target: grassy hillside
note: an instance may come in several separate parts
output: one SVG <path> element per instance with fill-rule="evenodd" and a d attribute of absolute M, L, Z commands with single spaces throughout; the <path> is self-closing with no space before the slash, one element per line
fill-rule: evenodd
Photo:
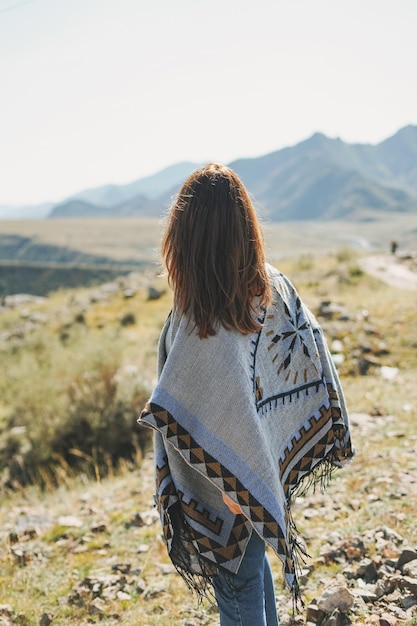
<path fill-rule="evenodd" d="M 21 221 L 0 221 L 0 235 L 15 235 L 33 239 L 40 245 L 59 246 L 88 255 L 95 255 L 118 261 L 146 262 L 157 263 L 159 258 L 159 246 L 164 220 L 156 218 L 128 218 L 124 219 L 72 219 Z M 417 249 L 417 215 L 388 214 L 375 212 L 358 214 L 356 220 L 345 221 L 304 221 L 276 223 L 264 220 L 265 234 L 270 257 L 274 259 L 297 256 L 301 254 L 324 254 L 336 251 L 342 247 L 351 246 L 365 249 L 368 244 L 373 248 L 388 251 L 391 239 L 397 239 L 400 251 L 406 249 Z M 44 257 L 44 261 L 53 260 Z"/>
<path fill-rule="evenodd" d="M 89 286 L 112 279 L 121 273 L 127 273 L 132 270 L 155 266 L 157 255 L 156 251 L 160 230 L 158 220 L 133 220 L 126 224 L 121 220 L 62 220 L 18 221 L 14 222 L 0 221 L 0 296 L 22 292 L 43 295 L 60 288 Z"/>
<path fill-rule="evenodd" d="M 101 256 L 119 261 L 131 260 L 136 261 L 151 261 L 157 258 L 156 249 L 159 243 L 160 231 L 160 220 L 151 218 L 113 219 L 63 219 L 58 220 L 50 219 L 46 220 L 22 221 L 0 221 L 0 234 L 15 234 L 24 237 L 36 238 L 39 243 L 69 248 L 93 255 Z"/>
<path fill-rule="evenodd" d="M 102 290 L 61 291 L 42 302 L 4 312 L 0 319 L 0 453 L 3 481 L 12 479 L 16 490 L 2 488 L 0 510 L 0 605 L 0 620 L 31 626 L 42 624 L 85 626 L 100 622 L 113 626 L 120 623 L 130 626 L 213 626 L 219 622 L 215 610 L 207 605 L 199 607 L 171 566 L 160 538 L 161 530 L 152 505 L 153 483 L 152 458 L 142 454 L 143 445 L 136 443 L 127 455 L 112 456 L 114 442 L 126 434 L 130 418 L 137 412 L 155 381 L 157 337 L 172 300 L 168 290 L 157 300 L 149 299 L 149 286 L 160 289 L 166 287 L 160 279 L 145 277 L 135 285 L 113 283 Z M 370 546 L 366 556 L 375 562 L 397 555 L 399 542 L 404 546 L 416 546 L 415 504 L 417 496 L 417 440 L 415 429 L 417 399 L 417 349 L 416 291 L 392 288 L 364 274 L 354 253 L 343 251 L 333 255 L 282 260 L 278 267 L 290 276 L 306 302 L 319 317 L 334 353 L 339 355 L 339 369 L 351 413 L 364 416 L 353 419 L 352 428 L 357 457 L 349 469 L 339 472 L 325 496 L 319 493 L 299 500 L 294 516 L 312 557 L 302 577 L 306 603 L 319 596 L 332 581 L 342 579 L 343 561 L 330 562 L 319 555 L 332 534 Z M 283 588 L 279 560 L 272 558 L 280 615 L 284 624 L 291 612 L 291 598 Z M 351 624 L 378 624 L 373 603 L 358 602 L 348 616 Z M 373 539 L 383 527 L 398 536 L 396 546 Z M 31 468 L 26 477 L 43 486 L 18 487 L 19 472 L 25 465 Z M 74 438 L 78 429 L 90 436 Z M 397 624 L 415 624 L 411 617 Z M 305 611 L 296 624 L 305 624 Z M 401 610 L 400 598 L 391 601 Z"/>
<path fill-rule="evenodd" d="M 63 287 L 69 288 L 98 285 L 106 281 L 116 278 L 123 270 L 112 266 L 102 267 L 95 265 L 83 266 L 72 264 L 40 263 L 24 263 L 4 262 L 0 261 L 0 297 L 13 294 L 28 293 L 39 296 L 44 296 Z M 127 274 L 132 268 L 123 271 Z"/>

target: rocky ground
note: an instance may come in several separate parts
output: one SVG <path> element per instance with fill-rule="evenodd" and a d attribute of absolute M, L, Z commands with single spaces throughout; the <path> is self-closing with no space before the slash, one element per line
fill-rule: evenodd
<path fill-rule="evenodd" d="M 19 610 L 9 604 L 0 605 L 0 625 L 23 624 L 90 624 L 105 620 L 106 624 L 122 623 L 130 605 L 136 616 L 136 624 L 155 624 L 151 617 L 165 614 L 168 609 L 167 594 L 174 593 L 181 582 L 166 557 L 160 534 L 159 520 L 152 502 L 153 484 L 152 457 L 148 455 L 139 473 L 130 473 L 84 491 L 79 488 L 70 493 L 61 492 L 51 508 L 51 495 L 42 504 L 23 497 L 9 508 L 2 504 L 0 564 L 10 572 L 14 569 L 17 590 L 29 579 L 34 586 L 42 584 L 35 573 L 40 568 L 56 568 L 57 586 L 66 590 L 57 596 L 56 605 L 41 598 L 35 622 L 30 608 Z M 278 560 L 272 556 L 278 594 L 277 599 L 281 625 L 340 626 L 351 624 L 372 624 L 376 626 L 396 626 L 417 623 L 417 546 L 396 530 L 375 518 L 375 526 L 349 534 L 346 520 L 364 507 L 364 494 L 370 505 L 406 498 L 410 502 L 417 502 L 416 438 L 407 442 L 399 468 L 388 465 L 377 481 L 365 479 L 366 466 L 361 458 L 355 471 L 361 473 L 364 489 L 358 490 L 357 497 L 336 497 L 343 484 L 343 476 L 325 493 L 316 493 L 299 499 L 296 504 L 295 516 L 310 549 L 316 537 L 321 536 L 316 556 L 307 560 L 301 575 L 305 606 L 299 615 L 292 616 L 290 594 L 283 589 Z M 187 591 L 178 616 L 171 622 L 188 626 L 208 626 L 218 623 L 216 610 L 208 606 L 201 608 Z M 392 425 L 390 417 L 354 414 L 352 420 L 354 438 L 365 438 L 370 446 L 381 437 L 381 428 Z M 63 617 L 65 612 L 78 614 L 78 620 Z M 43 583 L 47 589 L 53 584 L 45 573 Z"/>
<path fill-rule="evenodd" d="M 290 624 L 330 626 L 344 626 L 350 624 L 370 624 L 380 626 L 393 626 L 417 623 L 417 543 L 386 524 L 379 524 L 375 518 L 375 526 L 363 531 L 350 534 L 344 532 L 347 523 L 341 523 L 339 530 L 332 529 L 320 535 L 326 540 L 318 549 L 319 555 L 304 569 L 301 579 L 309 596 L 315 595 L 306 605 L 304 614 L 293 619 L 289 616 L 281 620 L 281 624 Z M 406 444 L 402 457 L 364 485 L 365 489 L 358 489 L 356 497 L 335 499 L 335 490 L 325 494 L 312 494 L 298 503 L 299 514 L 310 520 L 324 518 L 324 526 L 339 518 L 348 518 L 367 506 L 363 501 L 364 494 L 370 505 L 404 498 L 411 503 L 417 503 L 417 466 L 415 462 L 417 450 L 417 436 Z M 392 416 L 375 416 L 364 414 L 352 414 L 351 419 L 354 438 L 357 442 L 366 438 L 369 447 L 381 437 L 381 429 L 394 423 Z M 320 591 L 317 595 L 317 578 L 312 581 L 313 572 L 319 572 Z M 313 532 L 317 532 L 317 526 L 313 523 L 307 532 L 307 536 Z M 361 458 L 359 471 L 366 468 L 367 462 Z M 402 515 L 396 513 L 392 520 L 398 522 Z M 391 436 L 401 436 L 401 432 L 392 430 Z M 407 456 L 412 465 L 407 466 Z M 351 470 L 358 471 L 354 466 L 354 461 Z"/>

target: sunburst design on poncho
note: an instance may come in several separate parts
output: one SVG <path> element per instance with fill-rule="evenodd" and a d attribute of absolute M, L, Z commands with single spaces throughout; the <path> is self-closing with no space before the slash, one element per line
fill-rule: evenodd
<path fill-rule="evenodd" d="M 299 342 L 303 353 L 309 360 L 311 356 L 305 337 L 305 332 L 310 332 L 310 324 L 302 313 L 302 305 L 301 300 L 297 298 L 293 312 L 290 311 L 285 302 L 283 303 L 288 325 L 288 329 L 280 332 L 270 330 L 265 334 L 271 338 L 268 348 L 272 355 L 272 361 L 277 367 L 276 372 L 278 376 L 284 376 L 285 380 L 294 384 L 305 382 L 309 379 L 306 367 L 301 371 L 297 368 L 292 367 L 292 356 L 298 341 Z M 313 361 L 309 361 L 317 375 L 318 371 Z M 275 315 L 268 315 L 268 319 L 273 319 Z"/>

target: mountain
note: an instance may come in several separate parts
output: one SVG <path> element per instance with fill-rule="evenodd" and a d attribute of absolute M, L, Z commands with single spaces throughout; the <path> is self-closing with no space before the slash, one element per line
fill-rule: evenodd
<path fill-rule="evenodd" d="M 152 210 L 152 201 L 144 195 L 138 195 L 133 198 L 115 206 L 107 206 L 99 205 L 79 199 L 71 199 L 54 207 L 48 216 L 51 218 L 79 218 L 128 217 L 132 217 L 144 215 L 149 215 Z"/>
<path fill-rule="evenodd" d="M 125 185 L 108 185 L 83 191 L 70 198 L 70 200 L 77 199 L 83 200 L 93 204 L 105 207 L 122 206 L 126 202 L 140 196 L 146 196 L 151 199 L 157 198 L 166 190 L 180 184 L 192 171 L 198 167 L 198 164 L 189 162 L 183 162 L 170 166 L 154 174 Z"/>
<path fill-rule="evenodd" d="M 349 144 L 338 138 L 330 138 L 321 133 L 316 133 L 302 142 L 259 157 L 238 159 L 229 164 L 243 180 L 254 200 L 260 214 L 273 221 L 315 219 L 378 219 L 381 213 L 417 212 L 417 126 L 408 125 L 378 144 Z M 125 185 L 108 185 L 83 191 L 71 197 L 52 208 L 48 217 L 108 217 L 159 216 L 165 213 L 173 197 L 184 180 L 199 164 L 188 162 L 181 162 L 154 174 Z"/>
<path fill-rule="evenodd" d="M 298 144 L 255 159 L 241 159 L 229 164 L 239 175 L 258 203 L 260 212 L 268 216 L 271 220 L 326 219 L 369 217 L 367 213 L 377 211 L 417 211 L 417 127 L 408 126 L 389 139 L 375 146 L 364 144 L 348 144 L 339 139 L 332 139 L 318 133 Z"/>
<path fill-rule="evenodd" d="M 376 148 L 380 159 L 384 162 L 386 170 L 392 181 L 402 185 L 416 193 L 417 193 L 417 126 L 410 125 L 402 129 L 393 136 L 380 143 Z"/>
<path fill-rule="evenodd" d="M 53 206 L 53 203 L 43 203 L 38 205 L 16 206 L 4 205 L 0 205 L 0 219 L 12 220 L 33 219 L 43 219 L 47 217 Z"/>
<path fill-rule="evenodd" d="M 189 174 L 197 168 L 199 164 L 188 162 L 182 162 L 164 169 L 157 173 L 126 185 L 108 185 L 93 189 L 85 190 L 54 207 L 49 214 L 50 218 L 65 217 L 123 217 L 156 216 L 161 215 L 161 207 L 168 206 L 171 196 Z"/>
<path fill-rule="evenodd" d="M 98 206 L 86 201 L 73 199 L 59 204 L 52 209 L 48 217 L 52 218 L 57 217 L 72 217 L 76 218 L 81 217 L 104 217 L 103 213 L 107 214 L 111 210 Z"/>

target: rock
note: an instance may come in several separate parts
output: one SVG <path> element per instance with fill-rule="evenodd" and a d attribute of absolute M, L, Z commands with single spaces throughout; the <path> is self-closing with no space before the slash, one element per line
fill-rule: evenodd
<path fill-rule="evenodd" d="M 16 532 L 15 533 L 14 531 L 9 533 L 9 544 L 11 545 L 15 544 L 19 542 L 19 538 Z"/>
<path fill-rule="evenodd" d="M 347 558 L 350 560 L 361 558 L 365 555 L 366 551 L 365 546 L 363 542 L 360 538 L 354 538 L 349 541 L 345 541 L 342 549 L 345 553 Z"/>
<path fill-rule="evenodd" d="M 136 513 L 131 519 L 130 521 L 125 524 L 125 528 L 136 527 L 142 527 L 145 525 L 145 521 L 139 513 Z"/>
<path fill-rule="evenodd" d="M 152 286 L 148 286 L 148 301 L 157 300 L 162 297 L 162 296 L 165 292 L 165 289 L 158 289 Z"/>
<path fill-rule="evenodd" d="M 39 625 L 42 626 L 50 626 L 50 624 L 52 624 L 53 619 L 53 615 L 49 613 L 43 613 L 39 621 Z"/>
<path fill-rule="evenodd" d="M 24 530 L 24 538 L 30 540 L 35 538 L 39 536 L 40 534 L 40 530 L 34 527 L 29 527 Z"/>
<path fill-rule="evenodd" d="M 397 585 L 396 578 L 393 576 L 385 576 L 376 583 L 375 588 L 375 593 L 378 598 L 388 595 L 394 591 Z"/>
<path fill-rule="evenodd" d="M 139 578 L 136 582 L 136 592 L 139 594 L 144 594 L 147 588 L 147 585 L 143 578 Z"/>
<path fill-rule="evenodd" d="M 349 320 L 350 318 L 349 314 L 344 306 L 330 301 L 322 301 L 320 304 L 319 309 L 317 313 L 318 317 L 322 317 L 328 319 L 337 319 L 345 321 Z"/>
<path fill-rule="evenodd" d="M 30 554 L 19 548 L 14 547 L 10 550 L 15 559 L 15 563 L 20 566 L 22 567 L 26 565 L 31 559 L 31 558 Z"/>
<path fill-rule="evenodd" d="M 359 361 L 357 362 L 358 366 L 359 373 L 362 375 L 366 375 L 371 367 L 380 367 L 380 363 L 377 359 L 369 357 L 363 357 L 357 360 Z"/>
<path fill-rule="evenodd" d="M 401 553 L 397 561 L 396 565 L 396 569 L 401 570 L 402 570 L 403 566 L 411 561 L 417 560 L 417 551 L 409 548 L 405 548 Z"/>
<path fill-rule="evenodd" d="M 73 554 L 79 554 L 88 552 L 89 550 L 88 546 L 84 545 L 79 545 L 72 549 Z"/>
<path fill-rule="evenodd" d="M 403 566 L 402 570 L 405 575 L 413 578 L 417 578 L 417 559 L 413 559 L 415 560 L 410 561 Z"/>
<path fill-rule="evenodd" d="M 372 603 L 376 601 L 378 597 L 374 590 L 376 588 L 373 588 L 369 589 L 366 585 L 365 587 L 359 588 L 354 588 L 352 589 L 352 593 L 355 597 L 359 597 L 363 599 L 364 601 L 368 603 Z"/>
<path fill-rule="evenodd" d="M 401 604 L 402 608 L 408 612 L 413 612 L 417 613 L 417 597 L 415 596 L 410 596 L 412 595 L 404 597 L 401 599 Z"/>
<path fill-rule="evenodd" d="M 137 293 L 135 289 L 129 288 L 128 288 L 124 290 L 123 295 L 124 298 L 127 299 L 133 298 L 136 294 Z"/>
<path fill-rule="evenodd" d="M 308 622 L 312 622 L 313 624 L 317 624 L 322 622 L 325 616 L 325 613 L 319 609 L 317 603 L 314 602 L 307 606 L 306 615 L 306 621 Z"/>
<path fill-rule="evenodd" d="M 354 597 L 347 587 L 340 586 L 325 591 L 317 603 L 318 609 L 326 613 L 332 613 L 336 608 L 343 612 L 347 612 L 352 606 L 354 602 Z"/>
<path fill-rule="evenodd" d="M 137 549 L 137 552 L 140 553 L 144 553 L 148 552 L 149 548 L 149 545 L 145 544 L 140 544 Z"/>
<path fill-rule="evenodd" d="M 280 616 L 279 626 L 305 626 L 306 622 L 305 622 L 303 617 L 299 615 L 292 616 L 288 615 L 283 615 L 282 617 Z M 309 624 L 309 622 L 306 623 Z"/>
<path fill-rule="evenodd" d="M 0 616 L 2 616 L 11 617 L 13 613 L 12 607 L 10 605 L 6 604 L 0 604 Z"/>
<path fill-rule="evenodd" d="M 159 522 L 159 514 L 155 507 L 153 509 L 142 511 L 141 516 L 146 526 L 150 526 L 158 522 Z"/>
<path fill-rule="evenodd" d="M 329 618 L 322 622 L 321 626 L 346 626 L 351 623 L 350 622 L 343 613 L 336 609 Z"/>
<path fill-rule="evenodd" d="M 380 374 L 383 379 L 389 381 L 393 380 L 398 376 L 399 370 L 398 368 L 394 367 L 385 366 L 381 366 L 380 370 Z"/>
<path fill-rule="evenodd" d="M 362 578 L 367 582 L 374 582 L 378 579 L 378 574 L 374 564 L 371 559 L 367 558 L 362 559 L 357 568 L 356 577 Z"/>
<path fill-rule="evenodd" d="M 134 313 L 130 312 L 128 312 L 123 315 L 120 320 L 121 325 L 125 327 L 128 326 L 136 324 L 136 317 Z"/>
<path fill-rule="evenodd" d="M 131 564 L 129 563 L 120 563 L 112 565 L 112 569 L 113 571 L 122 573 L 123 574 L 127 574 L 130 572 L 131 568 Z"/>
<path fill-rule="evenodd" d="M 400 620 L 405 620 L 407 616 L 406 615 L 405 611 L 400 608 L 396 603 L 389 603 L 387 607 L 391 614 Z"/>
<path fill-rule="evenodd" d="M 417 597 L 417 578 L 412 578 L 408 576 L 404 576 L 400 579 L 402 584 L 413 596 Z"/>
<path fill-rule="evenodd" d="M 90 528 L 91 531 L 96 534 L 106 532 L 107 530 L 106 522 L 102 521 L 98 522 L 96 522 L 91 525 Z"/>
<path fill-rule="evenodd" d="M 381 536 L 385 539 L 394 543 L 398 544 L 402 543 L 404 539 L 401 535 L 391 528 L 387 526 L 381 526 L 375 529 L 375 536 Z"/>
<path fill-rule="evenodd" d="M 379 621 L 379 626 L 396 626 L 398 622 L 397 618 L 391 614 L 385 613 L 380 616 Z"/>
<path fill-rule="evenodd" d="M 344 348 L 343 342 L 338 339 L 334 339 L 331 344 L 331 348 L 332 352 L 339 353 L 343 352 Z"/>
<path fill-rule="evenodd" d="M 170 563 L 158 563 L 157 566 L 162 575 L 167 575 L 172 574 L 176 572 L 174 565 Z"/>
<path fill-rule="evenodd" d="M 123 591 L 118 591 L 116 595 L 117 599 L 122 601 L 123 600 L 131 600 L 131 595 Z"/>
<path fill-rule="evenodd" d="M 78 518 L 74 516 L 60 516 L 57 521 L 58 525 L 62 526 L 67 527 L 81 528 L 83 526 L 83 522 Z"/>
<path fill-rule="evenodd" d="M 88 610 L 91 615 L 101 615 L 105 612 L 106 606 L 106 605 L 105 601 L 98 597 L 97 597 L 92 600 L 88 607 Z"/>

